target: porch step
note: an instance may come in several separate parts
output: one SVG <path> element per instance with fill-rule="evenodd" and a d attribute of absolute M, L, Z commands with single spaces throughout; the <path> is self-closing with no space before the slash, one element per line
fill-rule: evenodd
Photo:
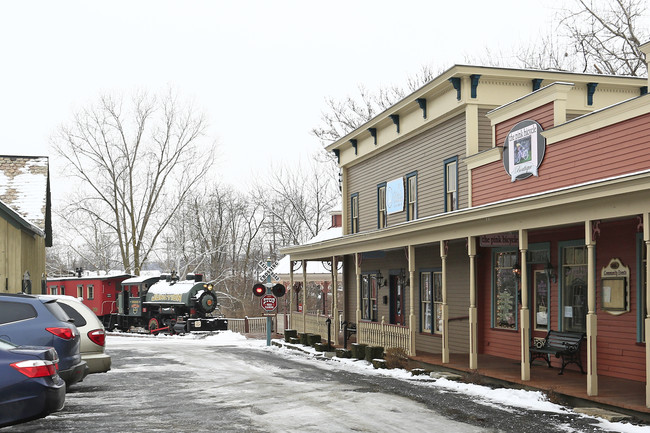
<path fill-rule="evenodd" d="M 593 407 L 580 407 L 578 408 L 574 408 L 575 412 L 584 414 L 590 416 L 599 417 L 611 422 L 619 422 L 624 420 L 628 421 L 634 419 L 630 416 L 626 415 L 604 409 Z"/>

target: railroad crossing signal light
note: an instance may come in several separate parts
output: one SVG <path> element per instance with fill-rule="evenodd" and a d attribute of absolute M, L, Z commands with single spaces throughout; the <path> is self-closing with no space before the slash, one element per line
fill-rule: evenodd
<path fill-rule="evenodd" d="M 272 293 L 277 297 L 281 297 L 285 295 L 286 291 L 286 290 L 285 286 L 279 283 L 277 284 L 275 284 L 272 288 Z"/>
<path fill-rule="evenodd" d="M 258 283 L 253 286 L 253 294 L 258 297 L 260 297 L 266 294 L 266 288 L 263 283 Z"/>

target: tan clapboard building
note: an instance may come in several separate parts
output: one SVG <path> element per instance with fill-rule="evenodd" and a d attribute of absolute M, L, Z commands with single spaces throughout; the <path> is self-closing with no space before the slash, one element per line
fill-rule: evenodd
<path fill-rule="evenodd" d="M 49 164 L 47 157 L 20 156 L 0 156 L 0 293 L 44 293 L 46 273 L 45 262 L 45 247 L 52 245 L 52 233 L 50 213 Z"/>
<path fill-rule="evenodd" d="M 583 335 L 579 354 L 565 368 L 586 371 L 586 394 L 599 396 L 598 378 L 603 376 L 647 383 L 650 352 L 644 341 L 648 332 L 648 268 L 645 261 L 650 247 L 650 101 L 647 78 L 610 76 L 458 65 L 453 67 L 373 119 L 326 148 L 336 154 L 342 172 L 343 237 L 284 249 L 293 261 L 343 261 L 344 320 L 355 324 L 358 342 L 405 349 L 410 355 L 434 354 L 447 364 L 452 354 L 465 354 L 467 367 L 477 369 L 481 354 L 503 360 L 504 365 L 520 362 L 522 382 L 536 376 L 538 361 L 531 368 L 530 356 L 548 333 Z M 303 314 L 293 311 L 292 327 L 310 333 Z M 563 358 L 549 361 L 555 368 Z M 642 46 L 647 55 L 650 44 Z"/>

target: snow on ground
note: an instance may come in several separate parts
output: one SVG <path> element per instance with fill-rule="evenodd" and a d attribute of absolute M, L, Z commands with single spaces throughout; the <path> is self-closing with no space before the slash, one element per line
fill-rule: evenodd
<path fill-rule="evenodd" d="M 132 344 L 141 348 L 151 345 L 153 350 L 164 341 L 165 345 L 195 345 L 203 347 L 233 346 L 258 350 L 272 351 L 278 355 L 303 363 L 332 371 L 347 371 L 367 375 L 380 375 L 411 382 L 416 382 L 425 387 L 434 387 L 450 392 L 455 392 L 473 396 L 478 403 L 505 409 L 510 408 L 559 413 L 574 413 L 570 408 L 551 403 L 543 392 L 500 388 L 492 388 L 480 385 L 458 382 L 443 378 L 433 379 L 428 376 L 413 376 L 410 372 L 400 369 L 375 369 L 369 362 L 342 358 L 332 358 L 323 363 L 323 355 L 310 347 L 297 345 L 295 350 L 274 345 L 266 346 L 266 339 L 249 339 L 238 333 L 228 331 L 212 335 L 193 334 L 181 336 L 170 336 L 160 335 L 155 337 L 147 335 L 127 334 L 111 334 L 107 341 L 107 349 L 114 343 L 124 346 Z M 599 418 L 599 428 L 610 431 L 625 433 L 650 433 L 650 426 L 639 426 L 624 422 L 610 422 Z M 583 417 L 593 418 L 582 414 L 576 414 Z M 128 371 L 137 371 L 135 366 Z M 288 345 L 283 340 L 281 344 Z M 568 431 L 572 430 L 567 426 Z"/>

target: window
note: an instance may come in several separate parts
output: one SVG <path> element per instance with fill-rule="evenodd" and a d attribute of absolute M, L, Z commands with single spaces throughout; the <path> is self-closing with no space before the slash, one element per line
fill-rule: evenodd
<path fill-rule="evenodd" d="M 386 198 L 386 184 L 385 183 L 378 185 L 378 210 L 377 208 L 378 214 L 378 228 L 380 229 L 386 227 L 387 223 Z"/>
<path fill-rule="evenodd" d="M 508 251 L 496 250 L 494 253 L 494 272 L 493 295 L 493 327 L 503 329 L 517 329 L 518 282 L 513 270 L 518 255 L 517 251 Z"/>
<path fill-rule="evenodd" d="M 435 271 L 428 271 L 420 273 L 421 291 L 421 309 L 422 331 L 432 333 L 442 333 L 442 273 Z"/>
<path fill-rule="evenodd" d="M 445 168 L 445 177 L 444 181 L 445 195 L 445 206 L 444 208 L 445 212 L 453 211 L 458 209 L 458 168 L 457 157 L 448 159 L 444 162 Z"/>
<path fill-rule="evenodd" d="M 534 312 L 533 310 L 534 329 L 547 331 L 549 330 L 550 316 L 550 282 L 546 270 L 535 270 L 533 279 L 534 295 Z"/>
<path fill-rule="evenodd" d="M 60 294 L 58 292 L 58 287 L 56 286 L 51 286 L 50 289 L 50 294 L 52 295 L 56 295 Z"/>
<path fill-rule="evenodd" d="M 359 202 L 358 193 L 356 193 L 351 196 L 351 233 L 359 233 Z"/>
<path fill-rule="evenodd" d="M 77 298 L 79 298 L 83 299 L 83 285 L 78 285 L 77 288 Z"/>
<path fill-rule="evenodd" d="M 409 221 L 413 220 L 417 218 L 417 173 L 413 173 L 406 176 L 407 184 L 407 195 L 406 199 L 407 205 L 407 213 L 406 220 Z"/>
<path fill-rule="evenodd" d="M 561 251 L 562 255 L 562 269 L 560 273 L 562 280 L 562 323 L 564 331 L 586 332 L 587 299 L 587 251 L 584 245 L 577 246 L 564 246 Z"/>
<path fill-rule="evenodd" d="M 87 288 L 87 299 L 90 300 L 94 299 L 94 288 L 92 285 L 88 285 Z"/>
<path fill-rule="evenodd" d="M 373 274 L 364 274 L 361 278 L 361 307 L 362 319 L 366 320 L 377 321 L 378 315 L 377 294 L 378 288 L 376 274 L 372 273 Z"/>
<path fill-rule="evenodd" d="M 0 324 L 12 323 L 37 317 L 37 313 L 33 306 L 24 303 L 14 302 L 0 302 Z"/>

